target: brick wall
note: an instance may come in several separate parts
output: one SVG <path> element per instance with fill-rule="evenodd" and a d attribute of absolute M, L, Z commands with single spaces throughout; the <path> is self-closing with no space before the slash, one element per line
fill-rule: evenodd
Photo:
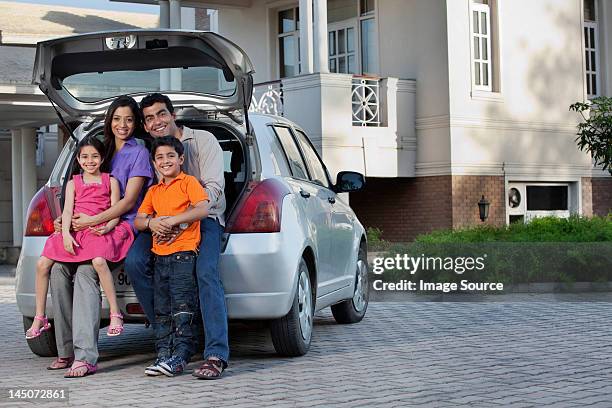
<path fill-rule="evenodd" d="M 604 216 L 612 212 L 612 178 L 594 178 L 591 179 L 592 189 L 592 211 L 593 215 Z"/>
<path fill-rule="evenodd" d="M 583 177 L 581 180 L 582 187 L 581 191 L 582 197 L 582 215 L 588 217 L 593 216 L 593 204 L 592 183 L 592 179 L 589 177 Z"/>
<path fill-rule="evenodd" d="M 452 227 L 451 176 L 436 176 L 431 177 L 385 179 L 381 178 L 368 178 L 365 189 L 359 192 L 350 194 L 350 204 L 362 223 L 367 227 L 377 227 L 382 230 L 384 239 L 391 241 L 409 241 L 414 239 L 417 235 L 439 229 L 448 229 Z"/>
<path fill-rule="evenodd" d="M 490 204 L 489 209 L 489 217 L 484 223 L 498 226 L 505 225 L 506 220 L 505 205 L 504 176 L 452 176 L 453 216 L 453 228 L 462 228 L 470 226 L 484 224 L 480 219 L 478 203 L 484 195 Z"/>
<path fill-rule="evenodd" d="M 498 225 L 505 225 L 504 178 L 495 176 L 434 176 L 430 177 L 386 179 L 382 178 L 368 178 L 364 191 L 350 194 L 350 204 L 365 227 L 379 227 L 383 232 L 383 238 L 390 241 L 411 241 L 418 235 L 436 230 L 455 228 L 481 224 L 477 204 L 483 194 L 491 202 L 488 223 Z"/>

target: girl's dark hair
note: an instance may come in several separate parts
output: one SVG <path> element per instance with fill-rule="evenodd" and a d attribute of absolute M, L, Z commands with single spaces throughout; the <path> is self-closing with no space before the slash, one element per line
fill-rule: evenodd
<path fill-rule="evenodd" d="M 114 100 L 109 107 L 106 113 L 104 124 L 104 146 L 106 161 L 109 165 L 115 152 L 116 147 L 115 142 L 115 136 L 113 133 L 111 128 L 113 115 L 118 107 L 129 107 L 134 115 L 134 123 L 135 127 L 132 136 L 145 139 L 142 124 L 142 115 L 137 103 L 133 98 L 125 95 L 123 95 Z"/>
<path fill-rule="evenodd" d="M 104 144 L 96 137 L 92 135 L 93 136 L 88 136 L 82 139 L 77 146 L 75 159 L 74 160 L 71 174 L 73 175 L 80 174 L 82 170 L 78 161 L 78 158 L 83 147 L 87 146 L 91 146 L 95 148 L 99 153 L 103 161 L 100 167 L 100 172 L 110 172 L 110 161 L 105 159 L 107 156 L 105 152 Z"/>

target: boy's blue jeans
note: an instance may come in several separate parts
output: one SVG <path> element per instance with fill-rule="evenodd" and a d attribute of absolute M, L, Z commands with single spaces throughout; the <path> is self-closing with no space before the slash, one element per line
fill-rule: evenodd
<path fill-rule="evenodd" d="M 156 347 L 158 357 L 165 358 L 174 355 L 182 357 L 185 361 L 189 361 L 191 357 L 195 352 L 197 342 L 194 327 L 194 317 L 197 317 L 198 303 L 194 276 L 196 256 L 194 251 L 183 251 L 164 256 L 156 255 L 154 279 L 154 305 L 155 315 Z"/>
<path fill-rule="evenodd" d="M 196 262 L 196 271 L 201 310 L 205 328 L 205 345 L 204 358 L 217 357 L 227 363 L 229 358 L 227 314 L 224 291 L 219 275 L 218 266 L 220 251 L 220 245 L 223 228 L 216 219 L 206 218 L 200 221 L 201 235 L 198 258 Z M 136 238 L 128 253 L 124 266 L 141 305 L 150 322 L 155 322 L 155 318 L 153 302 L 153 272 L 151 251 L 152 243 L 152 235 L 148 232 L 140 232 Z"/>

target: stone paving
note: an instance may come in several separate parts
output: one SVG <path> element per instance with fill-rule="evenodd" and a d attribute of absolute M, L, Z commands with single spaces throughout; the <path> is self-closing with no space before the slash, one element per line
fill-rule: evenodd
<path fill-rule="evenodd" d="M 154 358 L 152 333 L 142 326 L 129 325 L 123 335 L 111 339 L 100 333 L 100 372 L 84 379 L 64 379 L 61 372 L 51 372 L 44 369 L 53 359 L 36 357 L 29 350 L 23 337 L 21 318 L 17 310 L 12 282 L 4 278 L 0 283 L 0 318 L 2 334 L 0 387 L 68 387 L 71 406 L 88 407 L 151 406 L 306 407 L 495 407 L 500 406 L 523 407 L 612 407 L 612 303 L 602 302 L 434 303 L 371 303 L 365 320 L 355 325 L 337 325 L 328 310 L 317 315 L 312 345 L 308 354 L 300 358 L 281 358 L 276 356 L 266 330 L 258 327 L 231 325 L 232 366 L 221 381 L 200 381 L 188 374 L 174 378 L 143 376 L 143 368 Z M 29 402 L 17 403 L 3 399 L 0 406 L 32 406 Z M 66 403 L 44 403 L 44 407 L 66 406 Z M 199 362 L 193 360 L 187 369 L 191 371 Z"/>

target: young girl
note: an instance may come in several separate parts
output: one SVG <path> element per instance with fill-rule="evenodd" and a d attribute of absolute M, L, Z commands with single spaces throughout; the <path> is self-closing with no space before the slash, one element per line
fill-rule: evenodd
<path fill-rule="evenodd" d="M 81 213 L 93 216 L 107 209 L 120 200 L 120 189 L 118 181 L 105 172 L 100 172 L 104 162 L 104 145 L 96 137 L 86 137 L 77 146 L 77 159 L 73 171 L 73 178 L 67 183 L 62 221 L 62 232 L 51 235 L 47 240 L 40 259 L 37 264 L 36 287 L 36 314 L 32 326 L 26 333 L 27 340 L 37 337 L 43 332 L 52 328 L 44 314 L 45 309 L 50 270 L 54 262 L 80 262 L 91 261 L 109 302 L 111 322 L 107 331 L 107 336 L 117 336 L 123 332 L 123 317 L 118 307 L 112 274 L 106 261 L 117 262 L 125 257 L 134 239 L 131 226 L 125 221 L 115 218 L 104 224 L 78 231 L 71 235 L 70 230 L 73 213 Z"/>

